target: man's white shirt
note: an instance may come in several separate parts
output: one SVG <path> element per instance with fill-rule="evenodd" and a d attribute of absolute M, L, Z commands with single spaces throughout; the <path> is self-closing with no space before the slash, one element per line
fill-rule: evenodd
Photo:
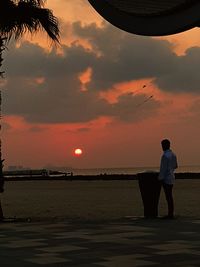
<path fill-rule="evenodd" d="M 177 158 L 175 154 L 171 151 L 173 150 L 167 149 L 169 150 L 164 151 L 163 156 L 162 154 L 160 166 L 159 180 L 162 180 L 164 183 L 169 184 L 174 184 L 175 178 L 174 171 L 178 166 L 177 162 Z"/>

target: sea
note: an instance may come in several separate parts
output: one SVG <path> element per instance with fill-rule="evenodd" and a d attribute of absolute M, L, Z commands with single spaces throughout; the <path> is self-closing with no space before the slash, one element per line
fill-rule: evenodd
<path fill-rule="evenodd" d="M 77 168 L 63 169 L 63 171 L 68 172 L 72 172 L 74 176 L 75 175 L 91 175 L 110 174 L 135 174 L 143 172 L 157 172 L 159 171 L 159 167 L 125 167 L 118 168 L 114 167 L 116 168 L 94 168 L 82 169 Z M 195 173 L 200 173 L 200 166 L 181 166 L 175 171 L 178 173 L 184 173 L 188 172 Z"/>

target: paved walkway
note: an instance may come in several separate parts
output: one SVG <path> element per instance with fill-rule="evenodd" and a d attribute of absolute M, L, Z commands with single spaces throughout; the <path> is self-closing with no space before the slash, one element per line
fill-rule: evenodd
<path fill-rule="evenodd" d="M 2 267 L 26 267 L 41 266 L 62 267 L 66 266 L 73 267 L 133 267 L 142 266 L 163 267 L 168 266 L 195 267 L 200 266 L 200 220 L 188 218 L 179 218 L 175 220 L 163 220 L 159 219 L 153 220 L 147 220 L 139 218 L 128 218 L 123 220 L 106 223 L 72 223 L 68 222 L 60 223 L 26 223 L 22 222 L 14 223 L 0 223 L 0 261 Z"/>

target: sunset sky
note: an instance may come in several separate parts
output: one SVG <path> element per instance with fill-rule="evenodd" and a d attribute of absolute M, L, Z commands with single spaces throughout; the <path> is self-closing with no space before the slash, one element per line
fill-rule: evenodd
<path fill-rule="evenodd" d="M 93 9 L 86 0 L 48 0 L 46 6 L 54 11 L 55 15 L 59 18 L 61 32 L 60 37 L 61 46 L 52 48 L 44 32 L 34 36 L 26 36 L 22 41 L 17 43 L 11 42 L 4 54 L 3 70 L 5 70 L 5 79 L 1 81 L 1 86 L 3 99 L 2 148 L 6 166 L 15 165 L 21 165 L 25 167 L 40 168 L 47 165 L 62 166 L 69 166 L 79 168 L 116 167 L 159 166 L 161 152 L 160 139 L 169 138 L 172 142 L 172 148 L 177 154 L 180 165 L 200 165 L 200 61 L 200 29 L 193 29 L 187 32 L 172 36 L 159 38 L 141 37 L 126 33 L 105 22 Z M 73 151 L 77 148 L 81 148 L 83 152 L 79 157 L 74 156 Z"/>

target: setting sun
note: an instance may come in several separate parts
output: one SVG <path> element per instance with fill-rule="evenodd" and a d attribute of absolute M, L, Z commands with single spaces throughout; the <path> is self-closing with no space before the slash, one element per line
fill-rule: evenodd
<path fill-rule="evenodd" d="M 78 148 L 74 150 L 74 154 L 77 156 L 81 156 L 83 152 L 82 153 L 82 149 Z"/>

